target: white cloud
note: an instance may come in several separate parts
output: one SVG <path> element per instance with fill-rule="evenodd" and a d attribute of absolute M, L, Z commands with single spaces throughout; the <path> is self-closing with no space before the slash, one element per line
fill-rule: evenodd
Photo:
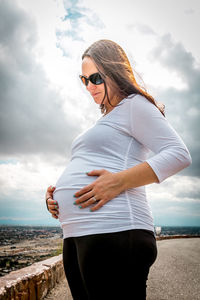
<path fill-rule="evenodd" d="M 158 203 L 158 202 L 163 204 L 163 203 L 167 206 L 166 209 L 172 205 L 176 203 L 181 203 L 183 204 L 187 202 L 192 205 L 193 204 L 200 204 L 200 179 L 197 177 L 181 176 L 177 174 L 171 177 L 166 180 L 161 184 L 157 184 L 151 185 L 147 187 L 149 195 L 149 200 L 153 205 Z"/>
<path fill-rule="evenodd" d="M 167 223 L 171 225 L 181 225 L 185 223 L 187 225 L 198 225 L 200 217 L 200 179 L 196 177 L 193 177 L 176 175 L 171 177 L 166 180 L 161 184 L 157 184 L 149 185 L 147 188 L 148 201 L 149 201 L 156 224 L 165 224 Z"/>

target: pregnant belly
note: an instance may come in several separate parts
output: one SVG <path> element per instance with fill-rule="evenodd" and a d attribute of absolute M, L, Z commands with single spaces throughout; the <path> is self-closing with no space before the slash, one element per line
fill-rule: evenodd
<path fill-rule="evenodd" d="M 54 191 L 53 195 L 53 199 L 57 201 L 59 206 L 59 212 L 58 216 L 61 223 L 66 222 L 76 222 L 82 218 L 91 215 L 90 208 L 90 207 L 82 209 L 79 208 L 79 205 L 75 205 L 73 204 L 76 199 L 73 195 L 81 188 L 59 188 Z"/>

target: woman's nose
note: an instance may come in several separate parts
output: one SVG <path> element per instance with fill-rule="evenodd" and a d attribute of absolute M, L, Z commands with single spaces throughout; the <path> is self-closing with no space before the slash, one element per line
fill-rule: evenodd
<path fill-rule="evenodd" d="M 86 87 L 88 91 L 94 90 L 96 87 L 94 84 L 89 81 L 87 86 Z"/>

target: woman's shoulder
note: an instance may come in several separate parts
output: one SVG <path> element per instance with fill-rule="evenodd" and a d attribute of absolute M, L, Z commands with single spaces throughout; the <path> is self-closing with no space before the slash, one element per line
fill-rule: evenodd
<path fill-rule="evenodd" d="M 133 110 L 134 109 L 145 108 L 145 107 L 148 108 L 148 107 L 153 105 L 154 106 L 145 96 L 138 94 L 132 94 L 123 99 L 123 103 L 125 103 L 128 105 L 126 106 L 131 106 Z"/>
<path fill-rule="evenodd" d="M 124 97 L 123 101 L 131 102 L 135 102 L 134 103 L 139 101 L 140 102 L 144 102 L 148 101 L 149 102 L 147 98 L 145 96 L 138 94 L 132 94 L 128 95 L 125 99 Z"/>
<path fill-rule="evenodd" d="M 140 116 L 145 117 L 152 115 L 151 116 L 163 116 L 157 106 L 148 100 L 145 96 L 138 94 L 133 94 L 124 99 L 125 100 L 124 103 L 126 103 L 126 111 L 127 109 L 130 113 L 132 117 L 136 117 Z"/>

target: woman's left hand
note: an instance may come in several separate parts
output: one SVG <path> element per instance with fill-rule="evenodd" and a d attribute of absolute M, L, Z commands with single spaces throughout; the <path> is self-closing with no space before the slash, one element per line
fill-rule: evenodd
<path fill-rule="evenodd" d="M 83 188 L 74 194 L 74 198 L 75 197 L 79 198 L 74 202 L 75 205 L 79 205 L 79 208 L 85 208 L 89 206 L 93 205 L 90 210 L 93 211 L 100 209 L 103 205 L 118 195 L 123 191 L 122 186 L 122 182 L 121 177 L 119 173 L 112 173 L 106 170 L 102 169 L 103 170 L 94 170 L 90 172 L 87 173 L 88 176 L 98 176 L 98 177 L 95 181 L 88 185 Z"/>

